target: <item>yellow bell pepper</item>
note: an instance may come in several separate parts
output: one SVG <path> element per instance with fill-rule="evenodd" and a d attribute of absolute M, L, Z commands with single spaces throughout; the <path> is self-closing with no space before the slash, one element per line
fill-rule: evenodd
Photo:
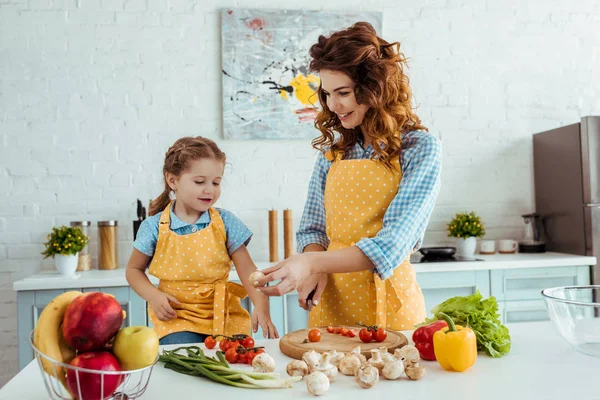
<path fill-rule="evenodd" d="M 447 315 L 443 313 L 438 313 L 438 319 L 442 318 L 448 323 L 448 327 L 435 332 L 433 338 L 434 351 L 436 358 L 439 363 L 445 370 L 461 372 L 466 370 L 472 366 L 475 362 L 477 357 L 477 347 L 476 336 L 472 330 L 455 324 L 453 320 Z"/>

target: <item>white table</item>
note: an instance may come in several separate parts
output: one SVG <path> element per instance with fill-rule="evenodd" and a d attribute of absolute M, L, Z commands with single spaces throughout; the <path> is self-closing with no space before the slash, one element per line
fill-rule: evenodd
<path fill-rule="evenodd" d="M 351 400 L 398 399 L 489 400 L 580 399 L 591 400 L 600 399 L 600 386 L 598 380 L 600 369 L 600 359 L 578 353 L 564 342 L 551 322 L 539 322 L 509 325 L 512 337 L 512 350 L 507 356 L 495 359 L 480 354 L 475 365 L 464 373 L 453 373 L 445 371 L 435 362 L 423 362 L 427 369 L 425 377 L 419 381 L 402 380 L 398 381 L 382 380 L 370 390 L 361 389 L 351 377 L 339 375 L 325 398 Z M 301 398 L 310 398 L 303 381 L 296 383 L 293 389 L 271 390 L 244 390 L 215 383 L 206 379 L 179 374 L 166 369 L 159 363 L 154 370 L 143 399 L 166 399 L 178 396 L 182 398 L 231 399 L 241 395 L 248 400 L 259 400 Z M 48 398 L 38 366 L 34 360 L 0 390 L 0 399 L 25 399 L 32 400 Z M 256 344 L 266 346 L 267 352 L 275 358 L 278 372 L 285 376 L 285 366 L 290 359 L 279 352 L 277 340 L 261 340 Z"/>

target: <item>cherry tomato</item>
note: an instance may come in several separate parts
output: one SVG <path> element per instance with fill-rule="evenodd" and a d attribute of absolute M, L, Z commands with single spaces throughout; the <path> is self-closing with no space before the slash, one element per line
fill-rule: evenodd
<path fill-rule="evenodd" d="M 237 363 L 239 360 L 239 356 L 236 348 L 229 348 L 225 353 L 225 357 L 228 362 L 232 364 Z"/>
<path fill-rule="evenodd" d="M 334 327 L 332 326 L 327 326 L 326 330 L 327 330 L 328 333 L 334 333 Z"/>
<path fill-rule="evenodd" d="M 255 353 L 258 354 L 264 353 L 265 351 L 265 350 L 261 348 L 262 349 L 257 349 Z"/>
<path fill-rule="evenodd" d="M 245 353 L 240 353 L 238 357 L 238 362 L 243 364 L 247 364 L 247 361 L 249 354 L 248 352 L 243 352 Z"/>
<path fill-rule="evenodd" d="M 214 337 L 210 336 L 209 336 L 204 340 L 204 344 L 207 349 L 213 349 L 216 345 L 216 341 Z"/>
<path fill-rule="evenodd" d="M 383 342 L 387 337 L 387 333 L 385 329 L 381 327 L 376 330 L 378 331 L 373 332 L 373 337 L 376 342 Z"/>
<path fill-rule="evenodd" d="M 227 339 L 222 339 L 219 343 L 219 347 L 221 351 L 225 352 L 227 349 L 228 343 L 229 345 L 229 340 Z"/>
<path fill-rule="evenodd" d="M 333 333 L 338 334 L 339 334 L 341 329 L 343 328 L 340 327 L 333 327 Z"/>
<path fill-rule="evenodd" d="M 311 342 L 316 342 L 320 341 L 321 337 L 321 334 L 319 330 L 317 329 L 313 329 L 309 331 L 308 336 L 308 340 Z"/>
<path fill-rule="evenodd" d="M 246 363 L 250 365 L 252 365 L 252 362 L 255 357 L 256 357 L 257 353 L 251 350 L 250 351 L 246 353 Z"/>
<path fill-rule="evenodd" d="M 252 337 L 248 336 L 241 341 L 241 345 L 245 348 L 250 348 L 254 347 L 255 343 L 254 339 Z"/>
<path fill-rule="evenodd" d="M 348 336 L 351 337 L 355 337 L 357 334 L 355 330 L 350 329 L 348 332 Z"/>
<path fill-rule="evenodd" d="M 230 349 L 231 348 L 238 349 L 236 348 L 241 346 L 239 341 L 235 340 L 237 341 L 230 342 L 228 345 L 226 350 Z"/>
<path fill-rule="evenodd" d="M 347 336 L 349 331 L 347 328 L 341 328 L 340 330 L 340 334 L 343 336 Z"/>
<path fill-rule="evenodd" d="M 369 343 L 372 339 L 373 337 L 372 332 L 365 328 L 362 328 L 359 332 L 359 339 L 365 343 Z"/>

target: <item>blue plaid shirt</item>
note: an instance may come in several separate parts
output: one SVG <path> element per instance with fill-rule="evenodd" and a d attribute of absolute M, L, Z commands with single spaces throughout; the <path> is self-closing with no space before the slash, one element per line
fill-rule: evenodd
<path fill-rule="evenodd" d="M 414 251 L 419 249 L 440 189 L 441 159 L 441 142 L 432 135 L 424 131 L 414 131 L 405 135 L 401 154 L 402 178 L 398 192 L 385 213 L 382 228 L 374 238 L 362 238 L 356 245 L 375 264 L 375 271 L 382 279 L 386 279 L 392 275 L 395 268 Z M 332 162 L 327 160 L 323 154 L 319 154 L 309 185 L 307 199 L 297 235 L 298 252 L 302 252 L 306 246 L 312 243 L 319 244 L 327 249 L 329 242 L 326 232 L 326 220 L 324 204 L 324 195 L 327 176 Z M 358 142 L 345 156 L 345 159 L 370 159 L 374 151 L 370 145 L 364 150 Z"/>

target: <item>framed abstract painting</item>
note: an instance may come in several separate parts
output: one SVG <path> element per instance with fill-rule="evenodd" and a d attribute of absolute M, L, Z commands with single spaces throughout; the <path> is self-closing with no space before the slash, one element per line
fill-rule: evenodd
<path fill-rule="evenodd" d="M 368 21 L 380 33 L 382 29 L 382 12 L 369 12 L 343 13 L 323 11 L 240 9 L 222 9 L 222 99 L 224 138 L 235 140 L 292 139 L 309 139 L 318 135 L 314 127 L 314 119 L 321 107 L 315 92 L 319 85 L 318 75 L 309 72 L 309 48 L 315 43 L 320 35 L 328 35 L 335 31 L 346 28 L 359 21 Z"/>

